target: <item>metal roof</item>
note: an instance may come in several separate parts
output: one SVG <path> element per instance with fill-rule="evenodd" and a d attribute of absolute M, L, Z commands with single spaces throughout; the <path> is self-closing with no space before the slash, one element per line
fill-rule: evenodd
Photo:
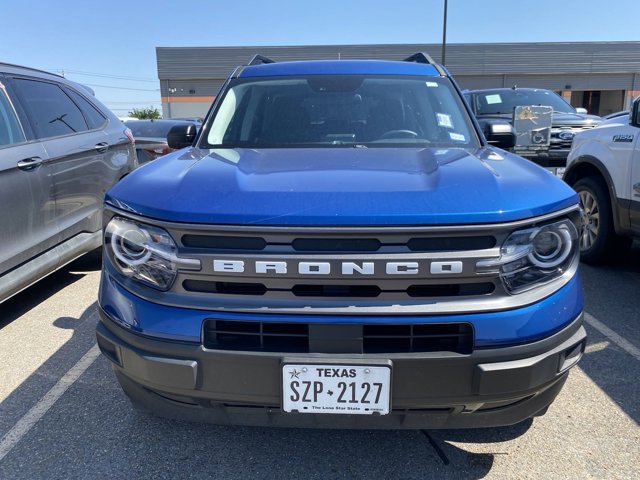
<path fill-rule="evenodd" d="M 597 73 L 602 74 L 640 72 L 640 42 L 548 42 L 550 43 L 447 44 L 446 66 L 453 75 L 536 74 Z M 156 47 L 158 75 L 161 80 L 226 78 L 237 66 L 246 64 L 256 52 L 278 61 L 329 59 L 367 59 L 400 60 L 413 53 L 423 51 L 430 53 L 436 60 L 440 60 L 441 44 L 381 44 L 377 45 L 329 45 L 261 46 L 195 47 Z"/>

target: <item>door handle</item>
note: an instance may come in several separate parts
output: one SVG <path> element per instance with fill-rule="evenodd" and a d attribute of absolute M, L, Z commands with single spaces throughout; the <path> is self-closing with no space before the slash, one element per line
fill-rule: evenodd
<path fill-rule="evenodd" d="M 100 153 L 103 153 L 107 151 L 109 147 L 109 144 L 105 142 L 102 142 L 95 145 L 95 150 Z"/>
<path fill-rule="evenodd" d="M 24 171 L 28 171 L 33 170 L 39 167 L 44 161 L 39 157 L 33 157 L 31 158 L 23 159 L 16 164 L 18 168 Z"/>

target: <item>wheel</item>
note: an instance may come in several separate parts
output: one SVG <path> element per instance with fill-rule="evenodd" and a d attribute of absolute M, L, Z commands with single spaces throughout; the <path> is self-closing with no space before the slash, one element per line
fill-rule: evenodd
<path fill-rule="evenodd" d="M 603 181 L 597 177 L 583 177 L 572 186 L 579 195 L 583 211 L 583 224 L 580 236 L 580 249 L 582 262 L 594 264 L 602 263 L 622 253 L 626 252 L 631 244 L 631 239 L 619 236 L 615 232 L 610 199 L 608 191 Z"/>

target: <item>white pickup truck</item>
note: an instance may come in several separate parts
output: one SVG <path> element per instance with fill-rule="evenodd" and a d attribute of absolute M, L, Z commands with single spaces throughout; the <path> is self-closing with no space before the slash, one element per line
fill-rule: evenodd
<path fill-rule="evenodd" d="M 626 251 L 630 247 L 633 236 L 640 236 L 640 96 L 634 102 L 630 114 L 603 122 L 599 127 L 575 135 L 567 163 L 567 168 L 563 179 L 579 193 L 584 213 L 583 219 L 584 223 L 580 244 L 582 260 L 588 263 L 599 263 Z"/>

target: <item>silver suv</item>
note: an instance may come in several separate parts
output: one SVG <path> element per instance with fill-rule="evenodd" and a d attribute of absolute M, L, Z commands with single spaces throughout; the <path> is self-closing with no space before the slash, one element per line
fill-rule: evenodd
<path fill-rule="evenodd" d="M 89 89 L 59 76 L 33 69 L 0 63 L 0 226 L 0 303 L 6 299 L 79 256 L 100 246 L 102 205 L 104 192 L 137 166 L 132 134 L 118 118 L 96 99 Z"/>

